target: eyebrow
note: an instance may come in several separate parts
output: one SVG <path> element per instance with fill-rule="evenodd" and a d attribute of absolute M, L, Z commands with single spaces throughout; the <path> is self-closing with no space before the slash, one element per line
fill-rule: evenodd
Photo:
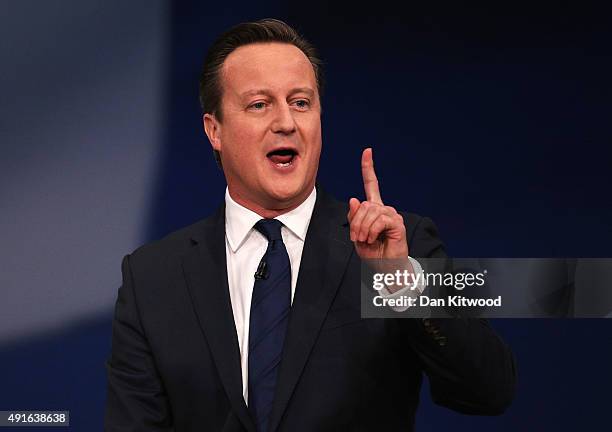
<path fill-rule="evenodd" d="M 300 87 L 302 88 L 298 88 L 292 89 L 289 93 L 289 95 L 292 95 L 296 93 L 305 93 L 310 96 L 313 96 L 315 91 L 310 88 L 306 87 Z"/>
<path fill-rule="evenodd" d="M 272 96 L 272 92 L 267 89 L 256 89 L 243 92 L 240 96 L 241 98 L 245 98 L 251 96 L 257 95 L 261 95 Z M 289 93 L 289 96 L 293 95 L 297 93 L 305 93 L 312 97 L 314 94 L 314 90 L 308 87 L 301 87 L 292 89 Z"/>

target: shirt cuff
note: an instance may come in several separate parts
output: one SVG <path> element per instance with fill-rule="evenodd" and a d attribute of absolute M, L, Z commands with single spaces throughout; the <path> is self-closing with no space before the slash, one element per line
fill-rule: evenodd
<path fill-rule="evenodd" d="M 379 292 L 384 299 L 398 299 L 404 296 L 418 295 L 422 294 L 426 287 L 423 270 L 419 262 L 415 259 L 411 257 L 408 257 L 410 263 L 411 263 L 415 277 L 413 280 L 417 280 L 417 284 L 414 290 L 412 285 L 408 285 L 392 293 L 390 293 L 384 286 Z M 389 306 L 396 312 L 403 312 L 411 306 Z M 418 274 L 422 274 L 424 276 L 417 277 Z"/>

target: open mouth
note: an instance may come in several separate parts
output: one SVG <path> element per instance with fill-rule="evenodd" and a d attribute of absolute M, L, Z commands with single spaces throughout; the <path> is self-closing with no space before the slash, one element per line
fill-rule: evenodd
<path fill-rule="evenodd" d="M 266 155 L 269 160 L 274 164 L 282 168 L 291 166 L 297 156 L 297 152 L 293 149 L 287 148 L 280 148 L 270 152 Z"/>

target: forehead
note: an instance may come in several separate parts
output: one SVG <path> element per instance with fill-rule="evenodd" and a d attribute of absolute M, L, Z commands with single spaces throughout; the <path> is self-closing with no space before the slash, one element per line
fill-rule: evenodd
<path fill-rule="evenodd" d="M 229 94 L 235 94 L 239 95 L 250 90 L 264 88 L 275 90 L 281 90 L 296 87 L 309 87 L 316 92 L 316 80 L 312 65 L 304 53 L 294 45 L 281 43 L 258 43 L 239 47 L 230 54 L 226 59 L 221 70 L 222 79 L 225 91 Z"/>

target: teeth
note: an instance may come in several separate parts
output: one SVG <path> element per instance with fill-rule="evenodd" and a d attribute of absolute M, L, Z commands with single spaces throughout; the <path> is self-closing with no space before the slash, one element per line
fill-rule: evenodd
<path fill-rule="evenodd" d="M 290 165 L 291 165 L 292 162 L 289 162 L 285 163 L 277 163 L 276 165 L 280 167 L 286 167 Z"/>

